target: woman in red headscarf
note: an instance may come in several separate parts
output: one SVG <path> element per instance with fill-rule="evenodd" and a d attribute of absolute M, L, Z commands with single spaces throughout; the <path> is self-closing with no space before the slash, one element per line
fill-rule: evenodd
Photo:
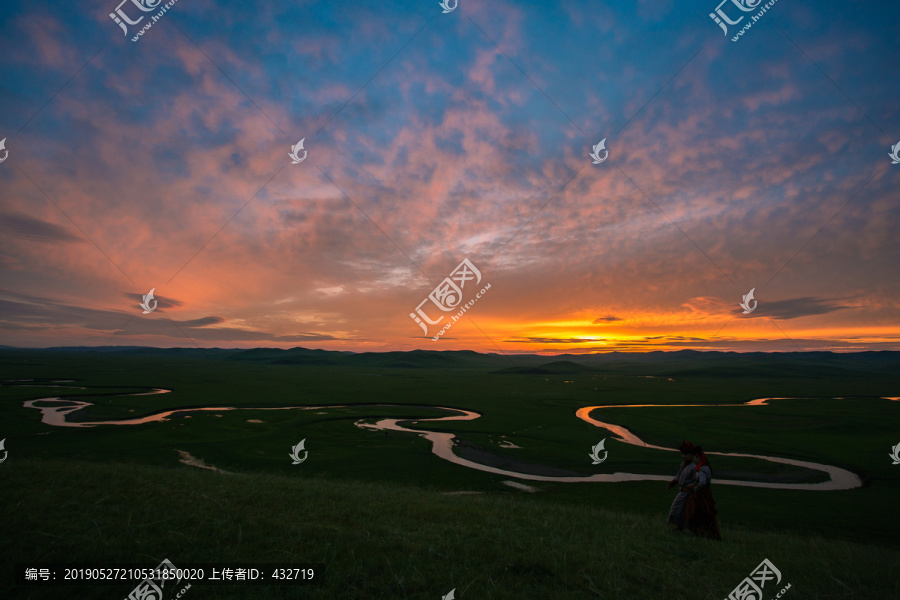
<path fill-rule="evenodd" d="M 722 540 L 716 517 L 717 513 L 710 489 L 712 473 L 708 460 L 700 445 L 692 449 L 693 461 L 696 465 L 695 469 L 697 478 L 695 483 L 688 488 L 693 491 L 688 499 L 685 508 L 685 519 L 687 528 L 695 534 L 714 539 Z"/>

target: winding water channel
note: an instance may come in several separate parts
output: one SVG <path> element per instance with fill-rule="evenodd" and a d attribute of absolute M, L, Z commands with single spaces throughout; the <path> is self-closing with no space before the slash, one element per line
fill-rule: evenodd
<path fill-rule="evenodd" d="M 426 408 L 446 411 L 456 414 L 435 418 L 384 418 L 372 424 L 359 420 L 354 425 L 368 430 L 393 431 L 417 434 L 431 442 L 433 454 L 452 463 L 472 469 L 527 480 L 566 483 L 644 481 L 668 481 L 672 476 L 635 473 L 602 473 L 586 476 L 550 476 L 516 472 L 462 458 L 453 452 L 456 434 L 423 430 L 404 427 L 399 423 L 441 422 L 446 421 L 472 421 L 482 416 L 477 412 L 461 409 L 438 406 L 422 406 Z M 67 415 L 92 405 L 87 402 L 59 397 L 51 397 L 25 401 L 22 406 L 40 411 L 42 423 L 62 427 L 91 427 L 109 425 L 134 425 L 166 421 L 171 415 L 201 411 L 267 410 L 316 410 L 361 407 L 414 407 L 410 405 L 382 404 L 264 407 L 188 407 L 163 411 L 139 418 L 108 421 L 78 422 L 67 421 Z M 716 478 L 715 484 L 790 490 L 815 490 L 822 491 L 845 490 L 861 487 L 862 481 L 856 474 L 838 467 L 811 462 L 764 455 L 740 453 L 707 452 L 713 455 L 753 458 L 825 472 L 830 480 L 818 483 L 778 483 Z M 576 410 L 575 416 L 585 422 L 610 432 L 619 442 L 667 452 L 678 452 L 677 449 L 648 444 L 622 426 L 591 417 L 593 411 L 617 408 L 741 406 L 746 407 L 767 405 L 771 400 L 788 400 L 800 398 L 761 398 L 738 404 L 618 405 L 587 406 Z M 168 389 L 154 388 L 146 392 L 131 394 L 120 394 L 116 396 L 138 396 L 170 393 Z M 900 401 L 900 397 L 885 397 L 889 400 Z"/>

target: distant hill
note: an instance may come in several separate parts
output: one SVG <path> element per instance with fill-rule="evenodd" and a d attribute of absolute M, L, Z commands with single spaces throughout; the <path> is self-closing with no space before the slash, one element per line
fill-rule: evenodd
<path fill-rule="evenodd" d="M 510 367 L 494 371 L 494 373 L 503 374 L 575 374 L 587 372 L 595 372 L 594 368 L 568 360 L 547 363 L 536 367 L 525 366 L 521 367 Z"/>
<path fill-rule="evenodd" d="M 159 348 L 134 346 L 19 348 L 5 346 L 0 348 L 2 356 L 71 353 L 98 353 L 129 356 L 164 356 L 227 360 L 284 366 L 353 367 L 377 369 L 482 369 L 496 374 L 541 375 L 567 375 L 591 372 L 677 377 L 817 377 L 824 373 L 834 377 L 857 375 L 861 373 L 900 373 L 900 352 L 885 351 L 849 353 L 815 352 L 771 353 L 758 352 L 748 353 L 684 350 L 667 352 L 629 353 L 614 352 L 587 355 L 565 354 L 550 356 L 523 354 L 480 353 L 468 350 L 458 351 L 423 350 L 357 353 L 297 347 L 289 349 L 269 348 L 239 349 L 204 348 Z"/>

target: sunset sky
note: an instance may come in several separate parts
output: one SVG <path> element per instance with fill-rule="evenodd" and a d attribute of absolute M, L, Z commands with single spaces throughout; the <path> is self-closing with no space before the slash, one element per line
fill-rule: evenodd
<path fill-rule="evenodd" d="M 888 155 L 900 139 L 900 5 L 893 2 L 779 0 L 735 43 L 730 39 L 757 11 L 743 13 L 730 2 L 721 10 L 744 21 L 724 32 L 709 16 L 720 1 L 528 2 L 465 0 L 445 15 L 437 0 L 405 2 L 179 0 L 134 43 L 130 38 L 160 10 L 143 13 L 129 0 L 121 9 L 132 18 L 147 15 L 128 35 L 109 17 L 121 0 L 43 1 L 6 0 L 0 7 L 0 135 L 9 154 L 0 169 L 0 344 L 19 346 L 302 347 L 360 351 L 430 349 L 514 353 L 575 353 L 680 349 L 762 351 L 900 349 L 900 168 Z M 463 288 L 464 303 L 488 282 L 491 287 L 437 342 L 431 340 L 443 322 L 424 331 L 409 315 L 467 257 L 482 277 Z M 588 152 L 605 137 L 608 160 L 594 165 Z M 308 156 L 296 165 L 287 154 L 302 137 Z M 145 315 L 138 303 L 154 287 L 157 309 Z M 752 287 L 758 307 L 745 315 L 739 304 Z M 427 314 L 447 316 L 427 301 Z"/>

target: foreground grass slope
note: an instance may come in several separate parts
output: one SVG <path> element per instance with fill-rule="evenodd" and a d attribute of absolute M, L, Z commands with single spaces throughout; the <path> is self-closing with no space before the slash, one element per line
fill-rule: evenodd
<path fill-rule="evenodd" d="M 300 467 L 293 476 L 262 474 L 220 474 L 188 467 L 172 468 L 126 464 L 94 464 L 77 461 L 16 459 L 3 464 L 0 500 L 0 562 L 3 566 L 0 598 L 121 599 L 134 587 L 57 587 L 26 590 L 12 587 L 9 564 L 30 560 L 154 563 L 168 557 L 177 567 L 188 562 L 241 561 L 325 562 L 324 585 L 304 587 L 192 587 L 184 597 L 188 600 L 208 598 L 437 599 L 456 587 L 456 599 L 585 599 L 722 600 L 764 557 L 776 564 L 791 587 L 785 599 L 863 598 L 871 600 L 900 598 L 900 551 L 833 539 L 722 526 L 724 541 L 718 542 L 667 532 L 663 518 L 538 502 L 524 494 L 448 495 L 395 484 L 340 482 L 305 475 Z M 767 599 L 779 590 L 766 587 Z"/>
<path fill-rule="evenodd" d="M 417 435 L 363 430 L 354 424 L 390 417 L 425 418 L 446 416 L 446 412 L 424 408 L 422 404 L 453 407 L 480 412 L 476 421 L 424 421 L 417 428 L 454 433 L 460 453 L 472 448 L 495 457 L 587 475 L 596 472 L 672 474 L 678 463 L 675 454 L 625 444 L 575 417 L 575 410 L 588 405 L 742 403 L 753 398 L 794 396 L 814 399 L 778 401 L 761 407 L 612 408 L 598 411 L 592 416 L 624 426 L 649 443 L 675 448 L 684 437 L 712 451 L 764 454 L 835 465 L 859 474 L 863 488 L 838 492 L 813 492 L 720 486 L 716 495 L 726 524 L 803 534 L 816 534 L 899 547 L 900 520 L 892 518 L 900 492 L 900 467 L 892 465 L 887 453 L 897 442 L 900 402 L 884 400 L 880 396 L 900 396 L 900 353 L 743 355 L 714 353 L 662 353 L 576 357 L 511 357 L 460 352 L 416 352 L 353 355 L 326 351 L 108 349 L 101 351 L 22 350 L 0 350 L 0 437 L 15 460 L 71 460 L 100 463 L 111 461 L 161 467 L 176 467 L 181 449 L 227 471 L 295 476 L 287 452 L 303 438 L 313 458 L 303 465 L 304 476 L 417 486 L 438 492 L 507 490 L 498 476 L 453 465 L 431 455 L 431 444 Z M 655 481 L 624 485 L 542 484 L 533 501 L 639 512 L 652 517 L 664 512 L 673 495 Z M 166 422 L 124 427 L 69 428 L 46 425 L 36 409 L 23 407 L 27 400 L 60 396 L 93 404 L 68 416 L 75 421 L 130 419 L 173 408 L 231 406 L 243 409 L 221 413 L 178 414 Z M 714 456 L 713 467 L 717 478 L 817 481 L 822 475 L 754 459 Z M 588 450 L 606 436 L 610 459 L 596 468 L 587 460 Z M 346 405 L 352 407 L 310 411 L 255 411 L 253 407 Z M 510 362 L 547 372 L 539 374 L 502 374 Z M 145 392 L 157 386 L 173 392 L 148 396 L 120 396 Z M 303 361 L 336 363 L 332 366 L 308 365 Z"/>

